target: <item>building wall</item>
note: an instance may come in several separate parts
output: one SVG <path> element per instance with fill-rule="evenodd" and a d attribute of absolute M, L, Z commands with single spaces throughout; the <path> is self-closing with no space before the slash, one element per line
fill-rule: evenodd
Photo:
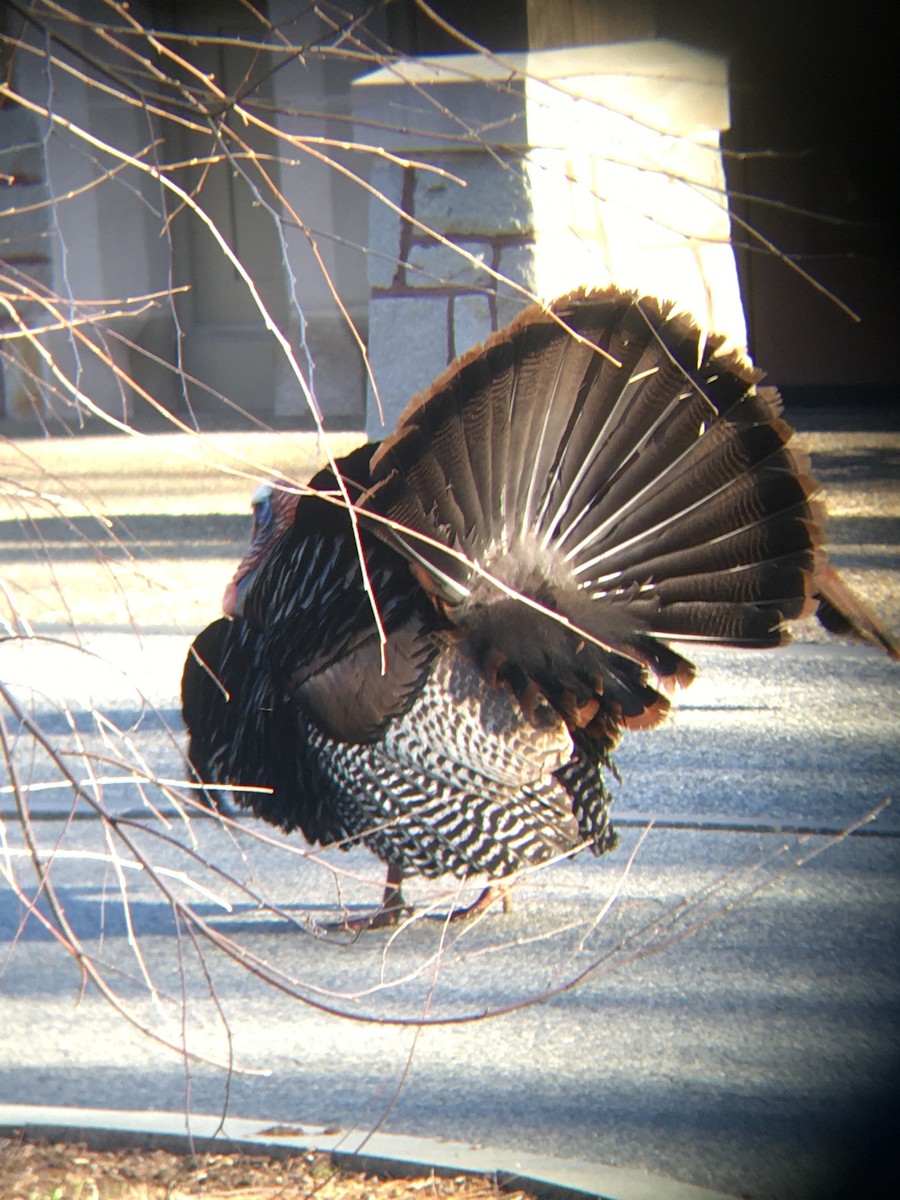
<path fill-rule="evenodd" d="M 648 264 L 658 256 L 674 194 L 702 174 L 707 202 L 727 219 L 718 139 L 728 117 L 697 126 L 688 143 L 679 135 L 664 148 L 656 115 L 649 124 L 650 162 L 626 164 L 625 183 L 617 183 L 622 146 L 609 113 L 576 136 L 562 105 L 536 99 L 525 71 L 511 85 L 507 65 L 539 27 L 548 45 L 556 35 L 536 18 L 563 11 L 574 21 L 582 0 L 561 6 L 523 0 L 449 5 L 465 32 L 492 45 L 504 84 L 425 91 L 415 79 L 402 84 L 402 112 L 375 104 L 375 88 L 353 88 L 393 39 L 411 50 L 463 45 L 401 0 L 363 26 L 352 23 L 369 8 L 354 0 L 341 30 L 288 0 L 270 0 L 264 13 L 292 53 L 265 55 L 237 44 L 262 28 L 238 0 L 136 1 L 128 11 L 151 26 L 233 38 L 230 45 L 176 43 L 227 90 L 236 89 L 261 120 L 257 127 L 227 114 L 230 130 L 260 156 L 257 162 L 208 161 L 218 145 L 208 122 L 173 104 L 170 120 L 128 101 L 128 64 L 92 33 L 90 21 L 110 14 L 100 0 L 75 0 L 65 9 L 83 22 L 55 18 L 79 57 L 57 42 L 49 68 L 41 30 L 24 27 L 27 47 L 9 57 L 10 77 L 23 102 L 0 106 L 0 169 L 10 178 L 0 200 L 0 256 L 6 257 L 7 304 L 0 316 L 0 352 L 6 421 L 59 408 L 78 422 L 96 406 L 124 421 L 149 420 L 156 404 L 188 424 L 234 422 L 242 408 L 266 424 L 309 426 L 315 404 L 331 426 L 375 428 L 376 394 L 392 416 L 450 355 L 484 336 L 530 294 L 547 296 L 577 282 L 618 282 L 668 294 L 684 272 L 632 274 L 619 249 L 643 239 Z M 731 129 L 724 137 L 751 350 L 778 383 L 798 386 L 895 388 L 891 321 L 897 273 L 896 169 L 887 150 L 890 122 L 883 96 L 885 41 L 853 26 L 840 38 L 805 1 L 774 21 L 777 5 L 725 6 L 701 3 L 640 4 L 641 27 L 702 48 L 709 62 L 731 55 Z M 199 219 L 148 168 L 158 160 L 210 217 L 253 279 L 266 315 Z M 738 327 L 733 291 L 717 285 L 709 294 L 683 297 L 709 326 Z M 718 227 L 705 250 L 703 227 L 686 240 L 702 257 L 731 255 Z M 34 330 L 73 319 L 75 328 L 22 338 L 14 325 L 19 319 Z M 90 60 L 105 55 L 115 72 L 90 84 Z M 454 126 L 432 139 L 429 122 L 445 106 Z M 647 196 L 630 210 L 610 192 Z M 393 333 L 406 339 L 401 349 L 379 347 Z M 668 88 L 662 76 L 649 86 L 659 101 Z M 17 17 L 5 12 L 6 29 L 18 35 Z M 60 121 L 41 115 L 49 101 Z"/>

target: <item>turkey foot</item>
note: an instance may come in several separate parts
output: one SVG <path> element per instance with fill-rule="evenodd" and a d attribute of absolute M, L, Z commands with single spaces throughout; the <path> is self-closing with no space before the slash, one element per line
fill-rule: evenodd
<path fill-rule="evenodd" d="M 403 874 L 401 870 L 389 865 L 381 906 L 373 912 L 356 917 L 346 916 L 332 928 L 336 930 L 359 933 L 367 930 L 392 927 L 397 925 L 403 913 L 412 911 L 403 898 L 401 888 Z"/>
<path fill-rule="evenodd" d="M 486 887 L 472 904 L 464 907 L 451 909 L 449 916 L 441 919 L 453 921 L 470 919 L 485 911 L 495 903 L 501 901 L 504 914 L 512 912 L 512 902 L 507 885 L 491 885 Z"/>
<path fill-rule="evenodd" d="M 401 870 L 389 866 L 382 902 L 378 909 L 370 913 L 352 917 L 348 915 L 333 927 L 336 931 L 360 933 L 368 930 L 394 927 L 398 924 L 402 915 L 414 911 L 403 899 L 401 888 L 403 875 Z M 505 915 L 512 911 L 512 903 L 507 885 L 492 885 L 485 888 L 471 905 L 452 909 L 449 914 L 443 916 L 437 915 L 437 919 L 455 921 L 471 919 L 483 912 L 500 900 Z"/>

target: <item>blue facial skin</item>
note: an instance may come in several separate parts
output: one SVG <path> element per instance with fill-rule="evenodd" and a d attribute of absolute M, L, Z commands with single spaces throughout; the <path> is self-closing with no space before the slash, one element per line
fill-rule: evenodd
<path fill-rule="evenodd" d="M 272 487 L 267 484 L 262 484 L 254 493 L 251 501 L 253 514 L 252 543 L 259 539 L 265 539 L 272 533 L 275 517 L 272 501 Z"/>

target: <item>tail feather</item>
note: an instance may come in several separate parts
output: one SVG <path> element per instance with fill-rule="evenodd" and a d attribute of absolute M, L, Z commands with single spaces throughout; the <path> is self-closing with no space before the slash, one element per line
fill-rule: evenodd
<path fill-rule="evenodd" d="M 818 559 L 816 548 L 821 539 L 818 526 L 812 524 L 802 506 L 798 511 L 777 514 L 752 526 L 722 533 L 706 542 L 699 542 L 690 548 L 655 554 L 643 560 L 641 566 L 645 580 L 659 581 L 680 577 L 693 578 L 698 584 L 707 573 L 732 571 L 760 562 L 786 562 L 793 559 L 803 563 L 804 570 L 811 574 Z M 595 583 L 598 588 L 622 587 L 630 577 L 624 568 L 611 570 L 608 563 L 606 574 Z M 804 595 L 801 611 L 809 606 Z"/>
<path fill-rule="evenodd" d="M 641 432 L 616 470 L 611 472 L 608 466 L 588 456 L 582 461 L 567 490 L 553 501 L 558 512 L 547 531 L 554 535 L 558 527 L 562 532 L 561 540 L 578 531 L 600 493 L 604 513 L 614 513 L 627 503 L 639 503 L 642 495 L 652 495 L 654 487 L 662 486 L 660 477 L 674 466 L 695 441 L 697 430 L 708 415 L 708 403 L 695 395 L 685 395 L 678 398 L 661 419 Z"/>
<path fill-rule="evenodd" d="M 721 602 L 704 599 L 701 603 L 693 600 L 668 603 L 662 608 L 637 602 L 633 607 L 636 615 L 645 614 L 654 634 L 664 637 L 673 635 L 680 639 L 747 647 L 768 648 L 785 644 L 790 638 L 779 622 L 780 615 L 773 600 L 761 606 L 754 603 L 749 606 L 746 602 Z"/>
<path fill-rule="evenodd" d="M 833 567 L 827 565 L 816 575 L 817 597 L 818 604 L 817 617 L 824 628 L 835 634 L 867 642 L 885 651 L 892 660 L 900 661 L 900 644 L 877 617 L 850 588 Z"/>
<path fill-rule="evenodd" d="M 564 546 L 576 532 L 579 540 L 567 552 L 570 557 L 578 558 L 578 548 L 588 542 L 622 544 L 635 534 L 659 528 L 661 522 L 678 523 L 684 538 L 689 536 L 692 510 L 704 502 L 715 509 L 737 499 L 739 488 L 752 494 L 764 477 L 781 475 L 785 479 L 796 480 L 796 495 L 804 502 L 815 487 L 812 480 L 800 472 L 801 463 L 785 448 L 783 427 L 756 423 L 758 419 L 754 412 L 748 425 L 724 419 L 709 424 L 700 435 L 695 425 L 690 443 L 683 447 L 680 439 L 661 437 L 655 446 L 638 445 L 604 489 L 602 476 L 595 470 L 588 482 L 602 490 L 592 510 L 581 509 L 559 539 Z M 719 510 L 720 529 L 728 529 L 726 512 Z"/>
<path fill-rule="evenodd" d="M 800 554 L 775 561 L 764 561 L 719 571 L 701 572 L 659 580 L 653 587 L 653 594 L 662 607 L 693 601 L 699 591 L 709 603 L 731 602 L 781 606 L 786 605 L 792 596 L 803 593 L 804 579 L 814 565 L 807 554 Z M 777 594 L 779 589 L 785 593 L 782 597 Z"/>
<path fill-rule="evenodd" d="M 626 520 L 634 521 L 636 515 L 646 526 L 655 523 L 657 511 L 670 512 L 729 484 L 738 474 L 767 464 L 768 469 L 793 469 L 794 460 L 783 455 L 784 433 L 774 425 L 753 425 L 737 432 L 733 426 L 722 423 L 713 425 L 702 439 L 697 438 L 698 422 L 695 417 L 693 428 L 684 428 L 685 422 L 667 421 L 653 441 L 646 439 L 638 444 L 605 492 L 594 520 L 595 526 L 600 520 L 617 521 L 617 528 Z"/>
<path fill-rule="evenodd" d="M 768 520 L 771 515 L 804 510 L 808 497 L 802 478 L 788 474 L 762 472 L 733 479 L 727 487 L 676 506 L 662 504 L 657 512 L 637 512 L 633 521 L 626 521 L 605 539 L 593 534 L 583 539 L 575 551 L 567 554 L 576 576 L 591 587 L 593 581 L 615 571 L 623 571 L 625 579 L 644 582 L 647 560 L 689 551 L 698 546 L 706 546 L 729 532 L 751 531 Z M 770 537 L 778 529 L 770 529 Z"/>
<path fill-rule="evenodd" d="M 558 474 L 560 466 L 560 448 L 566 446 L 573 417 L 573 408 L 581 391 L 585 376 L 596 354 L 594 349 L 567 336 L 557 337 L 548 344 L 529 378 L 523 378 L 517 391 L 517 411 L 530 413 L 530 440 L 524 444 L 522 463 L 528 466 L 509 479 L 510 483 L 518 485 L 508 511 L 517 514 L 510 528 L 520 534 L 539 525 L 548 483 Z M 543 405 L 534 405 L 534 392 L 547 398 Z"/>
<path fill-rule="evenodd" d="M 462 408 L 461 413 L 464 424 L 465 443 L 468 448 L 473 478 L 488 498 L 488 502 L 475 507 L 480 508 L 478 528 L 472 532 L 476 538 L 483 542 L 491 540 L 495 523 L 494 510 L 490 500 L 495 488 L 494 473 L 495 443 L 503 435 L 502 424 L 494 410 L 495 390 L 488 386 L 479 392 L 476 402 Z"/>
<path fill-rule="evenodd" d="M 634 456 L 642 441 L 673 404 L 673 396 L 684 385 L 677 364 L 666 356 L 660 361 L 660 347 L 648 340 L 645 322 L 635 322 L 635 310 L 629 307 L 619 314 L 619 326 L 611 331 L 592 320 L 594 313 L 588 310 L 581 331 L 586 343 L 566 342 L 571 367 L 578 372 L 578 380 L 562 378 L 556 391 L 548 398 L 548 406 L 556 417 L 556 439 L 553 443 L 553 464 L 538 462 L 532 475 L 532 484 L 543 483 L 547 492 L 540 516 L 546 540 L 568 510 L 578 512 L 584 503 L 594 504 Z M 534 519 L 533 511 L 525 516 Z"/>

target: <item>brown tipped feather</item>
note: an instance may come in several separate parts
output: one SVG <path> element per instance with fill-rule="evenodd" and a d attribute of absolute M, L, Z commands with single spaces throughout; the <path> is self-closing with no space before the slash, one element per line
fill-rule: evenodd
<path fill-rule="evenodd" d="M 816 574 L 817 617 L 825 629 L 839 636 L 845 636 L 871 644 L 883 650 L 895 661 L 900 660 L 900 644 L 865 604 L 849 587 L 832 566 L 827 565 Z"/>

